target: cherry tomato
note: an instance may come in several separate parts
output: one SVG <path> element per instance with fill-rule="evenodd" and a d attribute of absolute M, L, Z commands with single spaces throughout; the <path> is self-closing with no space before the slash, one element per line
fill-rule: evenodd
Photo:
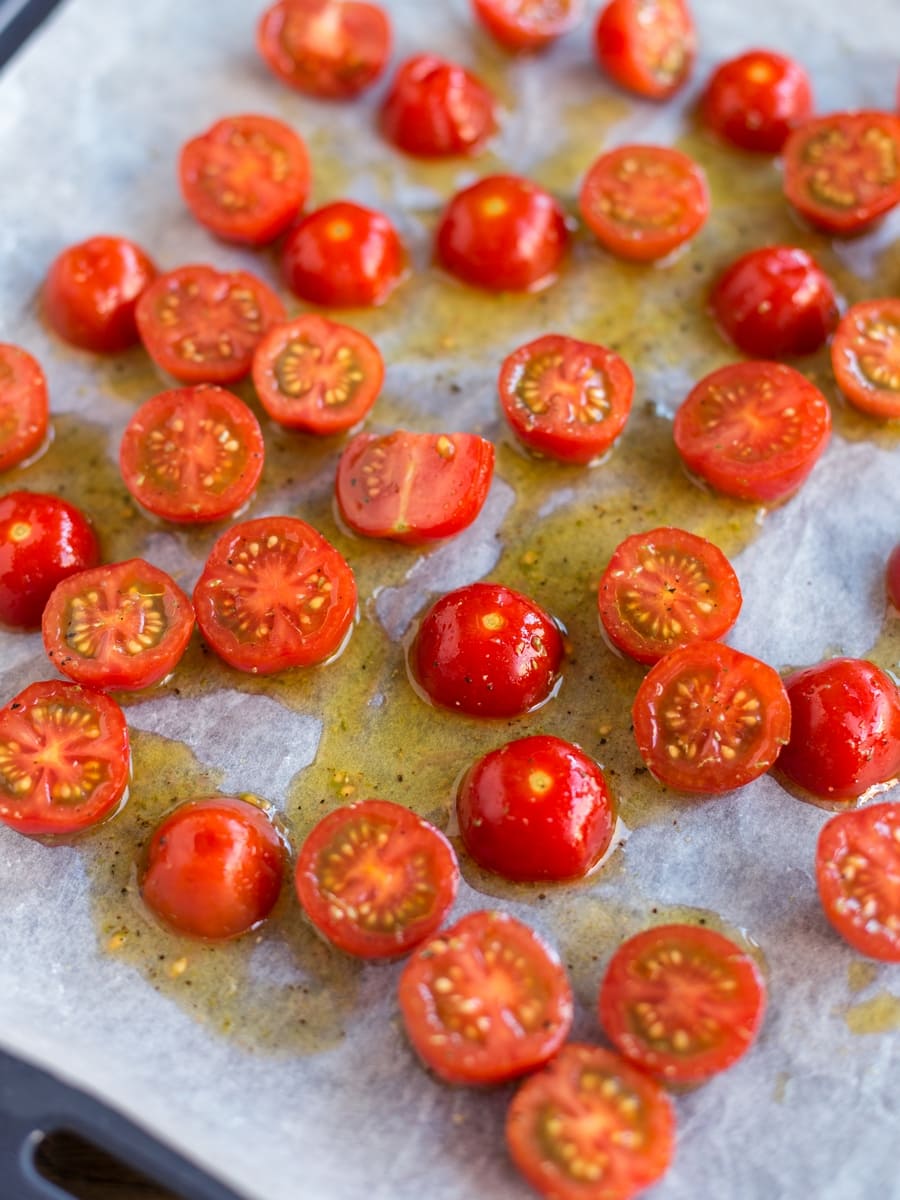
<path fill-rule="evenodd" d="M 471 0 L 474 13 L 494 39 L 503 47 L 513 52 L 541 50 L 575 26 L 582 16 L 583 0 Z"/>
<path fill-rule="evenodd" d="M 160 276 L 141 297 L 136 312 L 138 327 L 146 350 L 156 365 L 182 383 L 232 383 L 244 377 L 250 369 L 254 350 L 268 330 L 285 319 L 285 310 L 279 298 L 268 286 L 247 271 L 224 273 L 206 265 L 189 265 Z"/>
<path fill-rule="evenodd" d="M 900 299 L 876 299 L 856 304 L 849 308 L 840 320 L 831 345 L 831 360 L 836 380 L 842 393 L 854 407 L 867 414 L 884 419 L 900 419 Z"/>
<path fill-rule="evenodd" d="M 817 228 L 827 233 L 846 236 L 861 233 L 900 202 L 900 117 L 882 112 L 841 112 L 807 121 L 792 133 L 784 147 L 784 186 L 787 199 L 802 216 Z"/>
<path fill-rule="evenodd" d="M 583 218 L 605 249 L 622 258 L 642 262 L 663 258 L 694 236 L 706 221 L 709 211 L 709 197 L 704 173 L 697 163 L 678 150 L 650 145 L 624 145 L 602 155 L 589 168 L 579 194 L 579 207 Z"/>
<path fill-rule="evenodd" d="M 691 74 L 696 48 L 696 38 L 693 20 L 685 0 L 612 0 L 600 13 L 595 28 L 594 43 L 597 60 L 608 76 L 621 87 L 639 96 L 652 99 L 665 99 L 679 89 Z"/>
<path fill-rule="evenodd" d="M 46 440 L 49 426 L 49 408 L 46 380 L 40 364 L 29 354 L 18 346 L 0 343 L 0 471 L 5 471 L 17 465 L 38 452 Z"/>
<path fill-rule="evenodd" d="M 181 659 L 193 632 L 194 616 L 190 600 L 165 572 L 137 557 L 128 561 L 92 568 L 68 577 L 55 587 L 44 610 L 42 625 L 45 650 L 57 669 L 77 682 L 92 687 L 111 690 L 141 689 L 154 685 L 170 674 Z"/>
<path fill-rule="evenodd" d="M 99 559 L 99 547 L 91 525 L 80 510 L 61 498 L 50 494 L 15 491 L 0 497 L 0 622 L 24 628 L 39 628 L 44 608 L 54 587 L 67 576 L 95 565 Z"/>
<path fill-rule="evenodd" d="M 740 256 L 717 280 L 711 295 L 712 312 L 722 333 L 748 356 L 776 359 L 811 354 L 822 346 L 838 320 L 838 308 L 832 284 L 811 256 L 802 249 L 784 246 L 767 246 Z"/>
<path fill-rule="evenodd" d="M 454 1084 L 494 1084 L 510 1080 L 547 1062 L 563 1044 L 572 1022 L 572 994 L 564 969 L 553 951 L 527 926 L 502 912 L 480 911 L 470 913 L 416 950 L 404 968 L 399 983 L 400 1009 L 410 1041 L 423 1062 L 440 1077 Z"/>
<path fill-rule="evenodd" d="M 528 1181 L 546 1200 L 626 1200 L 656 1182 L 666 1172 L 674 1152 L 674 1116 L 670 1101 L 660 1085 L 618 1055 L 597 1045 L 567 1044 L 543 1070 L 528 1079 L 516 1093 L 507 1114 L 506 1139 L 513 1162 Z"/>
<path fill-rule="evenodd" d="M 831 427 L 831 411 L 822 393 L 800 373 L 782 364 L 759 362 L 733 363 L 709 374 L 696 385 L 676 413 L 673 432 L 676 447 L 687 468 L 724 494 L 750 501 L 769 503 L 785 499 L 801 486 L 829 442 Z"/>
<path fill-rule="evenodd" d="M 339 201 L 325 206 L 306 216 L 289 234 L 284 244 L 282 265 L 287 284 L 299 298 L 313 304 L 343 307 L 377 306 L 384 303 L 403 278 L 406 270 L 404 250 L 394 227 L 383 214 L 351 202 Z"/>
<path fill-rule="evenodd" d="M 418 683 L 433 703 L 471 715 L 494 717 L 510 717 L 530 711 L 548 699 L 558 681 L 564 651 L 562 635 L 556 621 L 530 599 L 502 585 L 491 583 L 475 583 L 445 594 L 429 609 L 422 621 L 411 652 L 410 666 Z"/>
<path fill-rule="evenodd" d="M 179 179 L 184 200 L 198 221 L 222 239 L 257 246 L 271 242 L 292 224 L 305 203 L 310 187 L 310 163 L 304 142 L 287 124 L 274 118 L 260 115 L 239 115 L 218 120 L 209 130 L 187 142 L 182 149 L 179 164 Z"/>
<path fill-rule="evenodd" d="M 344 432 L 360 422 L 373 406 L 380 392 L 384 377 L 384 363 L 378 347 L 361 331 L 313 313 L 306 313 L 271 330 L 257 347 L 253 362 L 253 381 L 261 403 L 270 417 L 281 425 L 318 435 L 326 435 Z"/>
<path fill-rule="evenodd" d="M 342 99 L 353 97 L 371 85 L 383 71 L 391 50 L 391 26 L 386 12 L 377 5 L 356 0 L 279 0 L 264 12 L 257 29 L 257 47 L 265 63 L 280 80 L 299 91 L 319 98 Z"/>
<path fill-rule="evenodd" d="M 199 939 L 220 940 L 236 938 L 259 925 L 269 915 L 278 898 L 282 883 L 286 857 L 283 841 L 264 811 L 242 799 L 217 796 L 184 802 L 157 826 L 150 842 L 140 882 L 141 897 L 152 913 L 175 933 Z"/>
<path fill-rule="evenodd" d="M 488 870 L 515 881 L 564 880 L 583 876 L 598 862 L 610 844 L 615 824 L 615 805 L 601 768 L 576 745 L 546 734 L 514 740 L 480 758 L 464 775 L 457 790 L 456 804 L 462 841 L 474 860 Z"/>
<path fill-rule="evenodd" d="M 303 844 L 297 861 L 295 883 L 301 905 L 319 932 L 342 951 L 364 958 L 387 958 L 399 956 L 435 933 L 454 903 L 460 873 L 453 848 L 440 831 L 399 804 L 381 800 L 367 800 L 336 809 L 316 825 Z"/>
<path fill-rule="evenodd" d="M 0 710 L 0 821 L 25 835 L 61 835 L 78 833 L 101 821 L 115 811 L 126 796 L 130 769 L 129 736 L 122 708 L 106 695 L 61 680 L 33 683 Z"/>
<path fill-rule="evenodd" d="M 744 53 L 719 65 L 709 80 L 701 101 L 701 114 L 707 126 L 722 139 L 742 149 L 765 154 L 779 154 L 793 127 L 808 119 L 812 112 L 813 102 L 810 80 L 804 68 L 793 59 L 767 50 L 756 49 Z"/>
<path fill-rule="evenodd" d="M 381 127 L 387 139 L 407 154 L 424 157 L 440 157 L 476 153 L 496 129 L 493 94 L 477 77 L 461 66 L 431 54 L 420 54 L 408 60 L 400 66 L 381 109 Z"/>
<path fill-rule="evenodd" d="M 778 767 L 788 779 L 819 798 L 839 800 L 853 799 L 894 780 L 900 773 L 900 692 L 890 676 L 870 662 L 851 658 L 835 658 L 793 673 L 785 681 L 791 708 L 791 738 L 779 757 Z"/>
<path fill-rule="evenodd" d="M 491 484 L 495 455 L 493 444 L 477 435 L 468 433 L 432 434 L 399 431 L 387 435 L 359 434 L 347 445 L 339 462 L 336 481 L 336 498 L 341 517 L 352 530 L 364 536 L 386 538 L 411 545 L 454 536 L 473 522 L 482 509 Z"/>
<path fill-rule="evenodd" d="M 635 737 L 639 750 L 650 771 L 661 783 L 678 791 L 716 795 L 742 786 L 768 771 L 791 734 L 791 706 L 779 675 L 769 665 L 724 645 L 712 642 L 697 642 L 670 653 L 653 666 L 639 688 L 632 710 Z"/>
<path fill-rule="evenodd" d="M 493 290 L 535 291 L 549 285 L 555 278 L 569 238 L 563 212 L 555 199 L 538 185 L 514 176 L 498 175 L 484 178 L 459 192 L 452 198 L 441 219 L 437 233 L 436 249 L 439 261 L 447 270 L 469 284 Z"/>
<path fill-rule="evenodd" d="M 900 611 L 900 542 L 894 548 L 888 558 L 886 568 L 886 582 L 888 597 L 894 608 Z"/>
<path fill-rule="evenodd" d="M 236 524 L 215 542 L 193 594 L 198 625 L 209 646 L 231 666 L 247 672 L 264 674 L 325 661 L 340 651 L 355 618 L 357 594 L 352 570 L 336 549 L 313 528 L 297 518 L 272 516 Z"/>
<path fill-rule="evenodd" d="M 124 237 L 98 236 L 64 249 L 51 265 L 43 290 L 43 307 L 50 325 L 59 336 L 77 347 L 100 353 L 114 353 L 124 350 L 140 341 L 135 319 L 137 302 L 157 275 L 156 267 L 141 247 Z"/>
<path fill-rule="evenodd" d="M 743 601 L 738 578 L 724 553 L 708 540 L 678 528 L 664 527 L 629 536 L 617 547 L 600 581 L 598 593 L 599 616 L 612 645 L 640 663 L 652 664 L 671 651 L 700 640 L 711 641 L 724 637 L 736 621 Z"/>
<path fill-rule="evenodd" d="M 604 347 L 559 335 L 546 335 L 518 348 L 503 361 L 497 386 L 503 412 L 518 440 L 535 452 L 567 463 L 586 464 L 605 453 L 622 432 L 631 410 L 634 382 L 630 369 L 621 357 Z"/>
<path fill-rule="evenodd" d="M 177 523 L 195 523 L 220 520 L 243 506 L 251 498 L 263 470 L 264 442 L 258 422 L 249 408 L 235 395 L 219 387 L 205 385 L 165 391 L 144 403 L 134 414 L 125 430 L 120 449 L 120 467 L 127 489 L 142 507 L 162 518 Z"/>

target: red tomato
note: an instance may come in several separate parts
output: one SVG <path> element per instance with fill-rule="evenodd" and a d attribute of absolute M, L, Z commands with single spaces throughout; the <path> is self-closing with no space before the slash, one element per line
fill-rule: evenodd
<path fill-rule="evenodd" d="M 572 1022 L 572 994 L 564 969 L 553 951 L 527 926 L 504 913 L 477 910 L 417 949 L 404 967 L 399 984 L 400 1009 L 410 1041 L 423 1062 L 440 1077 L 454 1084 L 495 1084 L 517 1077 L 547 1062 L 563 1044 Z"/>
<path fill-rule="evenodd" d="M 43 611 L 51 592 L 61 580 L 74 573 L 95 565 L 99 559 L 99 548 L 91 525 L 79 509 L 57 496 L 17 490 L 0 497 L 0 622 L 25 628 L 39 628 Z"/>
<path fill-rule="evenodd" d="M 460 876 L 453 848 L 440 831 L 399 804 L 381 800 L 367 800 L 336 809 L 316 825 L 303 844 L 297 862 L 295 880 L 298 897 L 305 912 L 322 935 L 341 950 L 363 958 L 387 958 L 399 956 L 435 933 L 453 905 Z"/>
<path fill-rule="evenodd" d="M 342 99 L 355 96 L 373 83 L 383 71 L 391 49 L 391 26 L 386 12 L 376 5 L 355 0 L 279 0 L 264 12 L 257 29 L 257 47 L 266 64 L 280 80 L 299 91 L 321 98 Z"/>
<path fill-rule="evenodd" d="M 424 616 L 409 658 L 414 677 L 433 703 L 471 715 L 494 717 L 510 717 L 530 711 L 549 699 L 558 680 L 564 651 L 562 635 L 556 621 L 530 599 L 497 583 L 475 583 L 443 595 Z"/>
<path fill-rule="evenodd" d="M 535 291 L 549 285 L 555 278 L 569 238 L 563 211 L 551 195 L 534 183 L 508 174 L 484 178 L 459 192 L 452 198 L 441 219 L 436 240 L 437 258 L 446 269 L 467 283 L 493 290 Z"/>
<path fill-rule="evenodd" d="M 710 78 L 701 101 L 701 113 L 706 125 L 722 139 L 745 150 L 767 154 L 779 153 L 793 128 L 811 116 L 813 101 L 810 80 L 804 68 L 793 59 L 770 51 L 757 48 L 720 64 Z"/>
<path fill-rule="evenodd" d="M 126 796 L 130 769 L 129 734 L 122 709 L 109 697 L 60 680 L 33 683 L 0 710 L 0 821 L 25 835 L 72 835 L 96 824 L 114 812 Z"/>
<path fill-rule="evenodd" d="M 864 797 L 868 792 L 894 780 L 900 773 L 900 692 L 890 676 L 870 662 L 851 658 L 834 658 L 791 674 L 785 681 L 791 708 L 791 738 L 779 757 L 778 767 L 788 779 L 819 798 L 841 800 Z"/>
<path fill-rule="evenodd" d="M 310 163 L 304 142 L 287 124 L 269 116 L 241 115 L 220 119 L 209 130 L 187 142 L 182 149 L 179 164 L 180 187 L 186 203 L 198 221 L 222 239 L 257 246 L 271 242 L 292 224 L 306 201 L 310 185 Z"/>
<path fill-rule="evenodd" d="M 135 319 L 137 302 L 157 275 L 156 267 L 140 246 L 124 238 L 111 236 L 98 236 L 64 249 L 51 265 L 43 290 L 43 307 L 49 323 L 58 335 L 77 347 L 100 353 L 112 353 L 125 350 L 140 340 Z"/>
<path fill-rule="evenodd" d="M 138 327 L 146 350 L 156 365 L 182 383 L 231 383 L 243 378 L 250 369 L 254 350 L 268 330 L 285 319 L 285 310 L 279 298 L 268 286 L 247 271 L 224 273 L 206 265 L 189 265 L 160 276 L 142 295 L 136 311 Z"/>
<path fill-rule="evenodd" d="M 673 650 L 697 641 L 713 641 L 725 636 L 736 621 L 743 602 L 738 578 L 724 553 L 710 541 L 679 528 L 663 527 L 627 537 L 616 549 L 600 581 L 598 593 L 599 614 L 604 629 L 613 645 L 638 662 L 652 664 Z"/>
<path fill-rule="evenodd" d="M 602 155 L 589 168 L 579 194 L 579 207 L 583 218 L 605 249 L 622 258 L 642 262 L 663 258 L 694 236 L 706 221 L 709 211 L 709 197 L 704 173 L 698 164 L 677 149 L 648 145 L 624 145 Z"/>
<path fill-rule="evenodd" d="M 508 1111 L 506 1137 L 512 1160 L 527 1180 L 546 1200 L 626 1200 L 656 1182 L 668 1169 L 674 1150 L 674 1116 L 670 1102 L 660 1085 L 610 1050 L 594 1045 L 568 1043 L 542 1071 L 530 1077 L 516 1093 Z"/>
<path fill-rule="evenodd" d="M 768 246 L 749 252 L 738 259 L 718 278 L 711 295 L 712 312 L 723 334 L 746 355 L 775 359 L 811 354 L 822 346 L 834 328 L 838 318 L 838 308 L 832 283 L 807 252 L 796 247 Z"/>
<path fill-rule="evenodd" d="M 319 435 L 326 435 L 344 432 L 360 422 L 373 406 L 380 392 L 384 377 L 384 363 L 378 348 L 363 332 L 312 313 L 306 313 L 271 330 L 257 347 L 253 362 L 253 381 L 261 403 L 270 417 L 283 426 Z"/>
<path fill-rule="evenodd" d="M 559 335 L 546 335 L 518 348 L 503 361 L 497 386 L 503 412 L 518 440 L 535 452 L 565 462 L 586 465 L 607 451 L 623 430 L 631 409 L 634 385 L 631 370 L 621 357 L 604 347 Z"/>
<path fill-rule="evenodd" d="M 236 524 L 215 542 L 193 594 L 198 625 L 209 646 L 233 668 L 253 673 L 266 674 L 292 667 L 307 666 L 327 660 L 340 651 L 354 620 L 358 596 L 352 570 L 336 549 L 313 528 L 297 518 L 273 516 Z"/>
<path fill-rule="evenodd" d="M 408 60 L 400 66 L 381 109 L 381 126 L 387 139 L 407 154 L 424 157 L 439 157 L 473 153 L 481 148 L 496 128 L 493 94 L 479 79 L 461 66 L 431 54 L 420 54 Z"/>
<path fill-rule="evenodd" d="M 43 445 L 47 437 L 49 421 L 49 410 L 46 380 L 41 366 L 30 354 L 15 345 L 0 343 L 0 471 L 6 471 L 34 455 Z"/>
<path fill-rule="evenodd" d="M 801 486 L 829 442 L 831 427 L 831 411 L 822 393 L 800 373 L 782 364 L 762 362 L 740 362 L 723 367 L 700 380 L 676 412 L 673 431 L 676 447 L 687 468 L 724 494 L 750 501 L 769 503 L 785 499 Z"/>
<path fill-rule="evenodd" d="M 464 774 L 457 791 L 456 804 L 462 841 L 474 860 L 488 870 L 515 881 L 564 880 L 583 876 L 597 863 L 609 846 L 615 826 L 615 805 L 600 767 L 577 746 L 553 736 L 541 735 L 514 740 L 482 757 Z"/>
<path fill-rule="evenodd" d="M 842 393 L 854 407 L 867 414 L 884 419 L 900 419 L 900 298 L 868 300 L 854 305 L 848 309 L 839 322 L 831 346 L 831 359 L 835 378 Z"/>
<path fill-rule="evenodd" d="M 900 962 L 900 803 L 888 802 L 869 805 L 855 811 L 842 812 L 828 821 L 821 831 L 816 850 L 816 877 L 821 902 L 826 916 L 838 933 L 861 954 L 883 961 Z"/>
<path fill-rule="evenodd" d="M 888 597 L 895 608 L 900 612 L 900 542 L 888 557 L 886 568 L 886 582 Z"/>
<path fill-rule="evenodd" d="M 383 214 L 351 202 L 339 201 L 325 206 L 306 216 L 289 234 L 284 244 L 282 265 L 287 284 L 299 298 L 313 304 L 343 307 L 377 306 L 384 303 L 403 278 L 406 270 L 404 250 L 394 227 Z"/>
<path fill-rule="evenodd" d="M 107 690 L 126 690 L 147 688 L 166 678 L 181 660 L 193 630 L 194 616 L 190 600 L 165 572 L 137 557 L 128 561 L 92 568 L 68 577 L 55 587 L 44 610 L 42 625 L 45 650 L 57 669 L 80 684 Z"/>
<path fill-rule="evenodd" d="M 539 50 L 548 45 L 572 28 L 582 18 L 583 0 L 471 0 L 474 13 L 495 40 L 506 49 L 517 52 Z"/>
<path fill-rule="evenodd" d="M 142 507 L 162 518 L 177 523 L 195 523 L 219 520 L 234 513 L 250 499 L 262 474 L 264 455 L 264 439 L 254 414 L 238 397 L 219 387 L 203 385 L 166 391 L 148 400 L 136 412 L 125 430 L 120 449 L 120 467 L 127 489 Z"/>
<path fill-rule="evenodd" d="M 673 924 L 650 928 L 626 940 L 612 956 L 599 992 L 599 1018 L 604 1030 L 617 1050 L 636 1066 L 667 1083 L 684 1084 L 700 1082 L 733 1065 L 749 1048 L 762 1025 L 766 1004 L 766 988 L 754 959 L 728 938 L 712 930 L 691 925 Z"/>
<path fill-rule="evenodd" d="M 473 522 L 482 509 L 492 481 L 495 455 L 493 444 L 477 435 L 467 433 L 431 434 L 400 431 L 385 435 L 359 433 L 346 447 L 339 462 L 336 481 L 336 497 L 341 517 L 352 530 L 362 535 L 415 544 L 454 536 Z"/>
<path fill-rule="evenodd" d="M 282 883 L 286 857 L 283 841 L 263 810 L 239 798 L 214 797 L 184 802 L 159 824 L 152 835 L 140 884 L 141 897 L 153 914 L 176 933 L 198 939 L 219 940 L 236 938 L 259 925 L 269 915 L 278 898 Z"/>
<path fill-rule="evenodd" d="M 900 202 L 900 118 L 889 113 L 866 111 L 839 113 L 807 121 L 792 133 L 784 147 L 784 186 L 787 199 L 802 216 L 817 228 L 827 233 L 848 236 L 862 232 Z"/>
<path fill-rule="evenodd" d="M 779 675 L 768 664 L 715 642 L 697 642 L 669 653 L 652 668 L 639 688 L 632 710 L 635 738 L 641 755 L 651 772 L 661 783 L 678 791 L 705 794 L 719 794 L 742 786 L 768 771 L 791 735 L 791 706 Z"/>
<path fill-rule="evenodd" d="M 595 30 L 595 54 L 602 69 L 621 87 L 642 97 L 659 100 L 669 97 L 685 83 L 691 73 L 696 49 L 696 38 L 693 20 L 685 0 L 612 0 L 599 14 Z"/>

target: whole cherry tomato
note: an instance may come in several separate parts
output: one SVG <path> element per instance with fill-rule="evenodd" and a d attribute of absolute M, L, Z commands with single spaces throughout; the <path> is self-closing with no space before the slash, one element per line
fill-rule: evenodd
<path fill-rule="evenodd" d="M 342 307 L 375 306 L 382 304 L 401 281 L 405 272 L 405 256 L 401 242 L 391 222 L 383 214 L 351 202 L 339 201 L 327 205 L 306 216 L 289 234 L 284 244 L 282 264 L 287 284 L 298 297 L 313 304 Z"/>
<path fill-rule="evenodd" d="M 408 154 L 423 157 L 441 157 L 474 153 L 480 149 L 495 130 L 496 124 L 494 99 L 489 89 L 474 75 L 461 66 L 431 54 L 420 54 L 406 61 L 398 70 L 381 110 L 382 130 L 389 141 Z"/>
<path fill-rule="evenodd" d="M 810 80 L 804 68 L 793 59 L 767 50 L 752 50 L 718 65 L 708 83 L 701 102 L 701 112 L 706 125 L 723 139 L 745 150 L 768 154 L 779 153 L 793 128 L 811 115 L 813 102 Z"/>

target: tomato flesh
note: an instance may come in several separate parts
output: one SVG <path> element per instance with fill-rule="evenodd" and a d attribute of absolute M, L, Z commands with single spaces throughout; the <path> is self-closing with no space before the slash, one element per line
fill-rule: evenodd
<path fill-rule="evenodd" d="M 830 349 L 833 370 L 840 390 L 853 406 L 866 414 L 884 419 L 900 419 L 900 299 L 876 299 L 855 304 L 846 311 L 839 323 Z"/>
<path fill-rule="evenodd" d="M 383 71 L 391 49 L 391 26 L 386 12 L 377 5 L 353 0 L 279 0 L 262 14 L 257 30 L 257 48 L 268 67 L 282 82 L 306 94 L 325 99 L 344 99 L 353 97 L 371 85 Z"/>
<path fill-rule="evenodd" d="M 687 80 L 692 70 L 696 47 L 696 38 L 692 17 L 684 0 L 612 0 L 599 13 L 594 36 L 594 49 L 599 64 L 606 74 L 622 88 L 644 98 L 665 99 L 679 89 Z"/>
<path fill-rule="evenodd" d="M 813 105 L 812 92 L 809 76 L 801 65 L 793 59 L 770 51 L 756 49 L 722 63 L 717 67 L 707 85 L 701 101 L 701 112 L 705 124 L 722 139 L 742 149 L 763 154 L 776 154 L 780 152 L 793 128 L 810 117 Z"/>
<path fill-rule="evenodd" d="M 407 154 L 423 157 L 443 157 L 477 152 L 494 132 L 496 125 L 494 98 L 488 88 L 475 75 L 458 65 L 430 54 L 420 54 L 406 61 L 398 70 L 381 110 L 381 127 L 387 139 Z"/>
<path fill-rule="evenodd" d="M 47 437 L 49 422 L 49 406 L 46 380 L 41 366 L 30 354 L 15 345 L 0 343 L 0 471 L 6 471 L 34 455 L 40 450 Z"/>
<path fill-rule="evenodd" d="M 301 299 L 313 304 L 340 307 L 378 306 L 384 303 L 402 280 L 406 271 L 404 251 L 396 231 L 387 217 L 377 211 L 349 202 L 342 201 L 326 205 L 305 217 L 289 234 L 284 244 L 282 266 L 288 286 Z"/>
<path fill-rule="evenodd" d="M 580 20 L 583 10 L 583 0 L 471 0 L 474 13 L 496 42 L 512 52 L 540 50 L 564 34 Z"/>

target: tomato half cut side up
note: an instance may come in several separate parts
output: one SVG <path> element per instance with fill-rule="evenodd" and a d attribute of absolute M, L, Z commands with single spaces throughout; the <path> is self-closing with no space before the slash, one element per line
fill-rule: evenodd
<path fill-rule="evenodd" d="M 363 536 L 384 538 L 408 544 L 421 544 L 454 536 L 473 523 L 485 503 L 493 475 L 495 455 L 493 444 L 477 435 L 468 433 L 436 434 L 396 431 L 388 435 L 358 434 L 346 447 L 337 466 L 336 499 L 342 520 L 355 532 Z"/>
<path fill-rule="evenodd" d="M 599 14 L 595 28 L 594 49 L 599 64 L 608 76 L 622 88 L 644 98 L 660 100 L 669 97 L 687 81 L 692 69 L 696 48 L 696 38 L 693 20 L 685 0 L 612 0 Z"/>
<path fill-rule="evenodd" d="M 71 683 L 56 680 L 34 683 L 0 709 L 0 821 L 20 833 L 31 836 L 71 835 L 95 825 L 116 811 L 126 796 L 130 772 L 129 736 L 125 717 L 119 705 L 103 694 Z"/>
<path fill-rule="evenodd" d="M 550 44 L 576 25 L 583 14 L 583 0 L 472 0 L 473 11 L 478 19 L 498 44 L 513 52 L 527 52 L 539 50 Z"/>
<path fill-rule="evenodd" d="M 404 807 L 388 801 L 371 799 L 339 808 L 318 823 L 305 840 L 297 860 L 295 882 L 299 901 L 310 920 L 325 938 L 340 949 L 358 957 L 379 959 L 399 956 L 435 933 L 453 905 L 460 875 L 453 847 L 439 830 Z"/>
<path fill-rule="evenodd" d="M 423 1063 L 448 1083 L 493 1085 L 512 1079 L 546 1063 L 565 1041 L 573 1016 L 572 992 L 566 974 L 555 953 L 526 925 L 502 912 L 478 911 L 468 915 L 417 949 L 407 963 L 399 980 L 399 1005 L 409 1039 Z"/>
<path fill-rule="evenodd" d="M 404 62 L 397 71 L 380 113 L 381 128 L 387 140 L 406 153 L 415 156 L 430 158 L 477 153 L 496 129 L 495 102 L 492 93 L 480 79 L 461 66 L 432 54 L 420 54 Z"/>
<path fill-rule="evenodd" d="M 139 558 L 123 562 L 96 567 L 68 577 L 55 587 L 44 610 L 42 627 L 45 650 L 57 669 L 80 684 L 107 690 L 134 690 L 151 687 L 172 673 L 186 650 L 195 622 L 190 600 L 167 573 Z"/>
<path fill-rule="evenodd" d="M 840 320 L 830 348 L 833 369 L 838 386 L 851 405 L 868 415 L 884 419 L 900 419 L 900 299 L 887 298 L 864 301 L 849 308 Z"/>
<path fill-rule="evenodd" d="M 0 471 L 6 471 L 36 454 L 46 441 L 49 427 L 49 404 L 46 380 L 40 364 L 26 351 L 15 345 L 0 343 Z"/>
<path fill-rule="evenodd" d="M 301 92 L 323 99 L 345 99 L 353 97 L 371 85 L 381 74 L 390 54 L 392 37 L 389 17 L 381 7 L 361 0 L 279 0 L 263 13 L 257 28 L 257 48 L 268 67 L 281 81 Z"/>

